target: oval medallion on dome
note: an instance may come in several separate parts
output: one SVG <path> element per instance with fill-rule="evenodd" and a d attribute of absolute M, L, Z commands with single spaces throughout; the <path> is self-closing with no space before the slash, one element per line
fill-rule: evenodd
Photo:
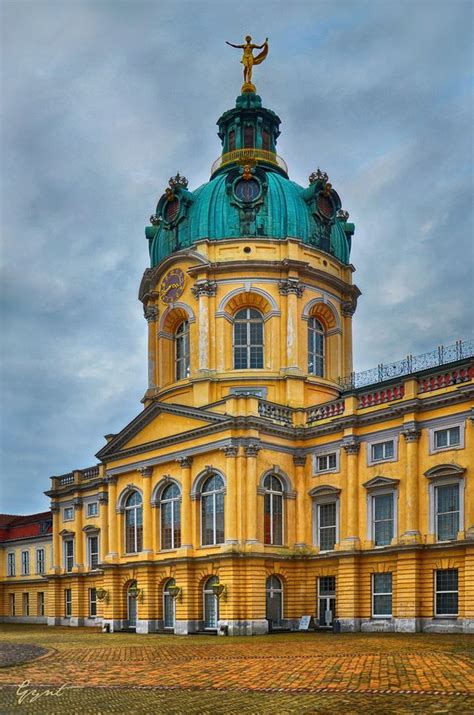
<path fill-rule="evenodd" d="M 165 209 L 165 220 L 169 223 L 176 219 L 179 212 L 180 204 L 179 200 L 176 198 L 166 203 Z"/>
<path fill-rule="evenodd" d="M 334 212 L 334 207 L 330 197 L 325 195 L 324 193 L 320 193 L 317 198 L 317 204 L 318 210 L 323 217 L 327 219 L 332 219 Z"/>
<path fill-rule="evenodd" d="M 258 181 L 254 179 L 241 179 L 237 181 L 234 187 L 234 192 L 237 199 L 244 202 L 250 202 L 255 201 L 258 197 L 260 193 L 260 185 Z"/>
<path fill-rule="evenodd" d="M 183 293 L 185 280 L 185 276 L 182 270 L 178 268 L 175 268 L 166 273 L 161 282 L 160 289 L 160 296 L 162 301 L 166 304 L 174 303 Z"/>

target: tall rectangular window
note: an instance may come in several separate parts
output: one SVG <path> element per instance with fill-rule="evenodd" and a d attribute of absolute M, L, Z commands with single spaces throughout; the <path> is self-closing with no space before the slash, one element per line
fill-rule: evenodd
<path fill-rule="evenodd" d="M 7 575 L 10 576 L 15 576 L 16 569 L 15 568 L 15 553 L 11 551 L 8 555 L 7 560 L 8 558 L 7 565 Z"/>
<path fill-rule="evenodd" d="M 374 617 L 392 617 L 392 573 L 378 573 L 372 575 L 372 613 Z"/>
<path fill-rule="evenodd" d="M 67 572 L 71 572 L 73 568 L 74 564 L 74 543 L 73 539 L 64 539 L 64 567 Z"/>
<path fill-rule="evenodd" d="M 460 511 L 459 484 L 449 484 L 435 487 L 435 503 L 436 525 L 436 537 L 438 541 L 456 540 L 459 531 Z"/>
<path fill-rule="evenodd" d="M 383 546 L 390 545 L 394 535 L 394 494 L 382 494 L 372 496 L 372 537 L 375 546 Z"/>
<path fill-rule="evenodd" d="M 21 571 L 22 575 L 29 575 L 29 551 L 26 551 L 26 550 L 21 552 Z"/>
<path fill-rule="evenodd" d="M 41 574 L 45 573 L 45 550 L 42 548 L 36 550 L 36 573 Z"/>
<path fill-rule="evenodd" d="M 37 597 L 37 615 L 40 616 L 44 616 L 45 614 L 45 596 L 44 592 L 38 592 Z"/>
<path fill-rule="evenodd" d="M 29 616 L 29 593 L 23 593 L 22 597 L 23 609 L 23 616 Z"/>
<path fill-rule="evenodd" d="M 89 536 L 87 541 L 88 551 L 88 561 L 90 570 L 98 568 L 99 558 L 99 552 L 98 535 Z"/>
<path fill-rule="evenodd" d="M 321 551 L 326 551 L 333 550 L 337 540 L 337 523 L 336 502 L 317 504 L 318 514 L 318 544 Z"/>
<path fill-rule="evenodd" d="M 444 569 L 435 571 L 435 616 L 458 616 L 458 569 Z"/>
<path fill-rule="evenodd" d="M 66 618 L 71 617 L 72 613 L 72 590 L 70 589 L 65 589 L 64 593 L 65 615 Z"/>
<path fill-rule="evenodd" d="M 15 616 L 16 614 L 16 609 L 15 594 L 13 593 L 11 593 L 9 597 L 10 607 L 10 614 L 11 616 Z"/>
<path fill-rule="evenodd" d="M 97 616 L 97 593 L 96 588 L 90 588 L 89 591 L 89 615 L 92 619 L 93 618 Z"/>

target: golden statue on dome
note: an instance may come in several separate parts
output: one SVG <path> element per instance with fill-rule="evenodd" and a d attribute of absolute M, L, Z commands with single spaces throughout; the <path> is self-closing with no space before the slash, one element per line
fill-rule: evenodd
<path fill-rule="evenodd" d="M 226 41 L 226 44 L 239 49 L 243 49 L 243 54 L 241 62 L 244 66 L 243 75 L 244 73 L 244 83 L 241 89 L 241 93 L 255 93 L 257 88 L 251 83 L 252 75 L 252 70 L 254 65 L 259 64 L 264 61 L 268 53 L 268 37 L 262 45 L 256 45 L 252 43 L 252 39 L 249 35 L 245 37 L 246 44 L 242 45 L 237 45 Z M 254 57 L 253 53 L 253 49 L 261 49 L 262 51 Z"/>

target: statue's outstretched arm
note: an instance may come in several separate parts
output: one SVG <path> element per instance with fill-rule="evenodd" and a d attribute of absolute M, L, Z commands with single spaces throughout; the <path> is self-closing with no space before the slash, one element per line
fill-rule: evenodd
<path fill-rule="evenodd" d="M 265 47 L 265 46 L 268 42 L 268 38 L 266 38 L 265 42 L 261 45 L 255 45 L 256 48 L 261 49 Z"/>
<path fill-rule="evenodd" d="M 242 49 L 244 48 L 244 45 L 238 45 L 231 43 L 227 41 L 226 40 L 226 44 L 227 44 L 235 48 Z"/>

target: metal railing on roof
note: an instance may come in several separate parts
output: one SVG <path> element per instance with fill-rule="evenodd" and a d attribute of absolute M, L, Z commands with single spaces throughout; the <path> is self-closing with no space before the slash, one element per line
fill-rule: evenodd
<path fill-rule="evenodd" d="M 262 161 L 268 163 L 276 165 L 286 173 L 288 173 L 288 168 L 285 160 L 274 152 L 255 148 L 245 148 L 241 149 L 237 149 L 223 154 L 215 160 L 211 167 L 211 175 L 213 175 L 217 170 L 226 165 L 231 163 L 238 162 L 242 163 L 246 160 Z"/>

